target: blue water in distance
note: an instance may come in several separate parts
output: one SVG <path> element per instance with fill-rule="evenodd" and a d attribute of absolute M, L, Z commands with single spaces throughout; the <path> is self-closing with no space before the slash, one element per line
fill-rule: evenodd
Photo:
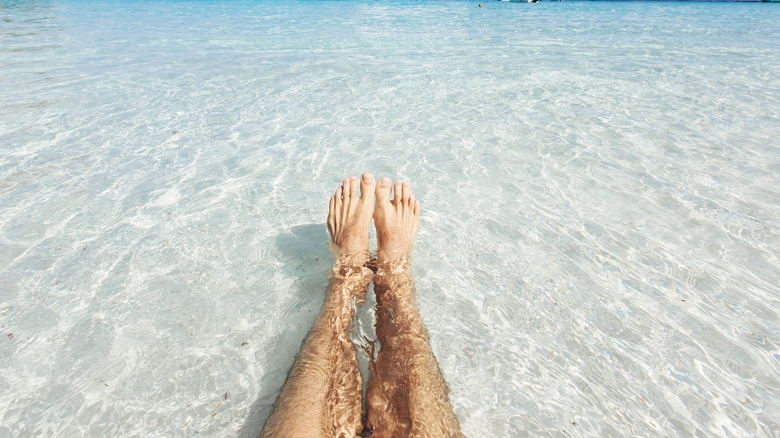
<path fill-rule="evenodd" d="M 418 304 L 464 432 L 469 436 L 777 436 L 780 419 L 780 273 L 778 269 L 780 89 L 780 8 L 765 4 L 554 2 L 534 4 L 438 1 L 61 1 L 0 2 L 0 436 L 256 436 L 268 415 L 295 356 L 321 305 L 330 259 L 324 225 L 328 198 L 342 177 L 366 172 L 411 181 L 423 210 L 415 257 Z M 358 336 L 372 336 L 373 314 L 369 306 L 359 310 Z"/>

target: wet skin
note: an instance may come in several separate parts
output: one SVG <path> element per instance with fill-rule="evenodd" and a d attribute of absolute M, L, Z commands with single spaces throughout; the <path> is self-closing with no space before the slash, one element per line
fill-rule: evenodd
<path fill-rule="evenodd" d="M 303 345 L 261 437 L 348 437 L 461 436 L 459 426 L 447 396 L 448 390 L 429 344 L 426 331 L 414 302 L 414 288 L 410 268 L 410 253 L 419 227 L 420 203 L 416 200 L 409 184 L 382 178 L 376 185 L 372 174 L 363 174 L 360 180 L 354 177 L 344 180 L 330 200 L 327 225 L 336 262 L 329 276 L 329 285 L 322 311 Z M 378 248 L 374 280 L 377 299 L 377 334 L 381 349 L 371 367 L 364 418 L 361 409 L 362 380 L 357 367 L 356 352 L 349 338 L 349 326 L 355 310 L 353 301 L 362 302 L 373 273 L 369 268 L 368 233 L 372 218 L 377 230 Z"/>

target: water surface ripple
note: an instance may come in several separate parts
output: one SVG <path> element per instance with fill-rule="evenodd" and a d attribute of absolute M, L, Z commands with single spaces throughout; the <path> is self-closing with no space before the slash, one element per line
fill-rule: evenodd
<path fill-rule="evenodd" d="M 780 9 L 764 4 L 542 3 L 536 5 L 445 1 L 0 1 L 0 436 L 255 436 L 266 419 L 296 353 L 321 304 L 330 259 L 324 222 L 328 197 L 342 177 L 366 172 L 411 180 L 424 209 L 415 257 L 419 304 L 463 429 L 468 436 L 675 437 L 707 436 L 772 437 L 780 436 L 780 276 L 778 260 L 780 97 Z"/>

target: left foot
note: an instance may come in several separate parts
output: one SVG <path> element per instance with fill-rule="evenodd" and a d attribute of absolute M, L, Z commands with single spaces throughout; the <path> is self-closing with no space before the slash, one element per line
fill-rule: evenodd
<path fill-rule="evenodd" d="M 364 173 L 360 181 L 355 177 L 344 179 L 342 185 L 336 191 L 330 200 L 328 220 L 328 230 L 334 253 L 337 257 L 341 255 L 358 255 L 362 253 L 368 254 L 369 243 L 368 234 L 374 211 L 375 183 L 373 175 L 369 173 Z M 361 191 L 358 197 L 358 187 Z"/>

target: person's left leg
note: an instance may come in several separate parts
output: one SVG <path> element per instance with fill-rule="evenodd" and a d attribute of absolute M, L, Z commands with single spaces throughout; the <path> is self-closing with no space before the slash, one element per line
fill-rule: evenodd
<path fill-rule="evenodd" d="M 366 266 L 369 260 L 368 235 L 374 207 L 375 183 L 372 174 L 363 174 L 359 185 L 357 178 L 345 179 L 330 201 L 328 227 L 336 262 L 329 276 L 329 287 L 321 313 L 300 351 L 261 437 L 353 437 L 362 431 L 361 387 L 362 381 L 357 362 L 355 349 L 347 333 L 355 310 L 352 300 L 356 297 L 360 303 L 364 299 L 372 273 Z M 358 183 L 362 193 L 358 198 Z"/>

